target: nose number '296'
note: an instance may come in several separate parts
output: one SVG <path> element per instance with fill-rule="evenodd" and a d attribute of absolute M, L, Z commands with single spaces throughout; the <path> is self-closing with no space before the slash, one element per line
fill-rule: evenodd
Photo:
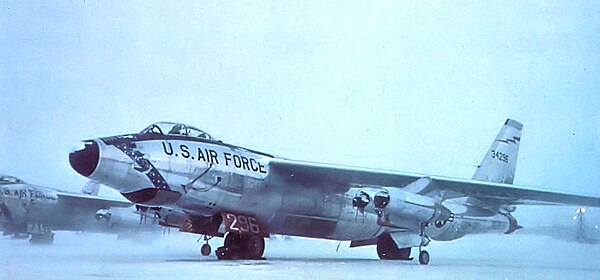
<path fill-rule="evenodd" d="M 257 220 L 253 217 L 240 214 L 229 213 L 225 212 L 222 215 L 225 227 L 228 232 L 234 232 L 242 234 L 246 234 L 250 233 L 255 234 L 260 234 L 260 227 Z"/>

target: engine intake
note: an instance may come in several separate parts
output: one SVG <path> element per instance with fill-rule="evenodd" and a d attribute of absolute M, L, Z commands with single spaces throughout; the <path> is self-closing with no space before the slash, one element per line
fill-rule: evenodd
<path fill-rule="evenodd" d="M 374 197 L 374 207 L 377 209 L 382 209 L 386 207 L 390 202 L 390 196 L 388 191 L 386 190 L 385 190 L 378 192 Z"/>
<path fill-rule="evenodd" d="M 371 199 L 371 197 L 364 191 L 359 191 L 355 196 L 352 201 L 352 202 L 353 207 L 360 208 L 358 209 L 363 209 L 370 203 Z"/>

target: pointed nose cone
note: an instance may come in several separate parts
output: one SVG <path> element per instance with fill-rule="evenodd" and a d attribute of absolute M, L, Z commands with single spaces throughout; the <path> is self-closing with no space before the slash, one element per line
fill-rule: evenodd
<path fill-rule="evenodd" d="M 99 149 L 98 144 L 94 141 L 85 141 L 83 147 L 77 148 L 72 151 L 69 155 L 69 161 L 72 168 L 77 172 L 85 177 L 89 177 L 95 170 L 97 166 L 99 159 Z"/>

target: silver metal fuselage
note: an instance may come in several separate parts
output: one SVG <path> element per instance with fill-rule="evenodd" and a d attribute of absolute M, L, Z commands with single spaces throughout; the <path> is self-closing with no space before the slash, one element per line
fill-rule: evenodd
<path fill-rule="evenodd" d="M 226 212 L 240 213 L 255 217 L 267 233 L 341 240 L 371 240 L 390 229 L 378 222 L 378 214 L 370 208 L 360 212 L 351 202 L 356 194 L 366 188 L 361 186 L 348 186 L 342 191 L 309 180 L 293 180 L 294 173 L 283 174 L 271 172 L 269 162 L 277 158 L 269 155 L 216 141 L 147 134 L 133 134 L 92 140 L 98 145 L 98 161 L 89 178 L 115 188 L 135 203 L 164 206 L 198 216 L 211 216 Z M 464 220 L 458 215 L 455 222 L 430 230 L 430 237 L 440 236 L 442 241 L 463 237 L 469 230 L 506 232 L 509 223 L 504 216 L 494 214 L 474 220 Z M 427 220 L 412 220 L 406 218 L 406 227 L 393 230 L 418 232 L 420 223 Z M 413 217 L 421 214 L 417 208 L 405 207 L 404 211 L 415 212 Z"/>
<path fill-rule="evenodd" d="M 135 141 L 135 150 L 141 152 L 164 178 L 171 191 L 181 194 L 180 198 L 167 204 L 160 205 L 184 211 L 193 215 L 210 216 L 223 212 L 243 213 L 257 218 L 268 233 L 281 234 L 344 240 L 368 239 L 378 235 L 384 230 L 376 223 L 377 217 L 374 213 L 358 213 L 352 205 L 352 198 L 358 189 L 351 189 L 344 193 L 329 193 L 320 186 L 307 184 L 299 185 L 291 185 L 280 178 L 269 174 L 269 161 L 274 158 L 268 155 L 217 142 L 187 141 L 174 139 L 168 140 L 157 139 Z M 97 141 L 100 148 L 100 157 L 96 170 L 88 177 L 106 184 L 123 193 L 131 193 L 156 187 L 146 174 L 135 169 L 136 162 L 120 149 L 102 141 Z M 151 201 L 143 203 L 152 205 Z"/>

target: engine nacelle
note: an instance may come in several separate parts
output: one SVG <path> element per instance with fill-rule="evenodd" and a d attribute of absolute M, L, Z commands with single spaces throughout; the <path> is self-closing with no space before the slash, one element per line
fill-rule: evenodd
<path fill-rule="evenodd" d="M 446 223 L 440 227 L 430 224 L 425 230 L 427 235 L 434 240 L 443 241 L 455 240 L 469 234 L 494 233 L 511 233 L 520 227 L 515 219 L 509 214 L 497 214 L 492 216 L 456 216 L 452 222 Z"/>
<path fill-rule="evenodd" d="M 373 202 L 374 208 L 379 217 L 378 222 L 380 225 L 393 227 L 406 228 L 413 228 L 415 223 L 424 223 L 444 224 L 449 221 L 453 221 L 453 215 L 451 211 L 432 198 L 408 192 L 398 189 L 384 189 L 375 194 L 373 198 Z"/>

